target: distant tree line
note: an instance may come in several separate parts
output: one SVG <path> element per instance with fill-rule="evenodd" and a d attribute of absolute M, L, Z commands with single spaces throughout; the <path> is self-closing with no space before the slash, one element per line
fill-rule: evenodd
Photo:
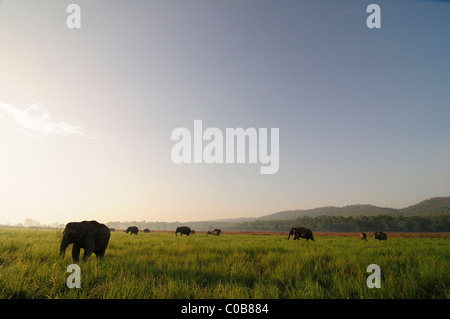
<path fill-rule="evenodd" d="M 265 231 L 286 231 L 292 226 L 304 226 L 316 231 L 349 232 L 372 231 L 414 232 L 450 232 L 450 214 L 437 214 L 428 216 L 392 216 L 388 215 L 368 216 L 330 216 L 304 217 L 288 220 L 260 220 L 238 223 L 227 225 L 226 230 L 232 230 Z"/>
<path fill-rule="evenodd" d="M 440 214 L 417 216 L 405 216 L 401 215 L 395 216 L 390 215 L 362 216 L 324 216 L 313 217 L 305 216 L 294 219 L 272 220 L 265 220 L 259 219 L 243 222 L 213 221 L 189 222 L 171 222 L 173 223 L 159 222 L 133 221 L 129 222 L 111 222 L 107 223 L 107 227 L 113 227 L 117 229 L 125 229 L 129 226 L 137 226 L 141 230 L 148 228 L 152 230 L 174 230 L 179 226 L 188 226 L 195 230 L 202 231 L 211 230 L 215 228 L 220 228 L 225 231 L 288 231 L 290 227 L 297 226 L 301 226 L 309 228 L 314 231 L 347 232 L 375 231 L 408 232 L 450 232 L 450 213 L 442 213 Z"/>

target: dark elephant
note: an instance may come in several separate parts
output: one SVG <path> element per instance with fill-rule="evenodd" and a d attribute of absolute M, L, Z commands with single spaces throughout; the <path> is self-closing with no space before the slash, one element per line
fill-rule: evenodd
<path fill-rule="evenodd" d="M 303 227 L 291 227 L 288 234 L 288 238 L 287 239 L 289 240 L 291 235 L 294 235 L 294 240 L 296 240 L 300 238 L 304 238 L 308 240 L 307 241 L 310 239 L 314 241 L 315 241 L 313 237 L 312 231 L 310 229 Z"/>
<path fill-rule="evenodd" d="M 144 228 L 144 233 L 150 233 L 150 229 L 146 228 L 145 230 Z"/>
<path fill-rule="evenodd" d="M 366 233 L 362 232 L 361 231 L 360 236 L 361 240 L 366 240 Z"/>
<path fill-rule="evenodd" d="M 374 235 L 374 239 L 377 240 L 387 240 L 387 234 L 383 232 L 375 232 Z"/>
<path fill-rule="evenodd" d="M 180 226 L 182 227 L 177 227 L 176 230 L 175 234 L 177 237 L 177 233 L 180 233 L 182 236 L 183 234 L 189 236 L 191 232 L 191 229 L 189 227 L 185 226 Z"/>
<path fill-rule="evenodd" d="M 84 248 L 83 261 L 85 261 L 94 252 L 99 260 L 104 256 L 110 237 L 110 230 L 106 225 L 98 223 L 97 221 L 83 221 L 81 222 L 71 222 L 67 224 L 63 232 L 63 238 L 60 247 L 60 256 L 64 256 L 66 248 L 71 244 L 73 244 L 72 253 L 73 262 L 76 263 L 79 261 L 80 249 Z"/>
<path fill-rule="evenodd" d="M 219 229 L 215 229 L 212 231 L 207 231 L 207 235 L 211 235 L 218 236 L 221 234 L 221 230 Z"/>
<path fill-rule="evenodd" d="M 127 228 L 126 233 L 130 232 L 131 236 L 133 234 L 138 235 L 138 227 L 134 226 L 131 226 Z"/>

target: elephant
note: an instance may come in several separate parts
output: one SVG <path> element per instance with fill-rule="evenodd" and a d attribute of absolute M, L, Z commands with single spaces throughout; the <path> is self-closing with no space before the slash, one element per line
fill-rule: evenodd
<path fill-rule="evenodd" d="M 315 241 L 313 237 L 312 231 L 310 229 L 303 227 L 291 227 L 288 234 L 288 239 L 287 237 L 288 241 L 291 235 L 294 235 L 294 240 L 296 240 L 300 238 L 304 238 L 308 240 L 307 241 L 310 239 L 314 241 Z"/>
<path fill-rule="evenodd" d="M 150 229 L 146 228 L 145 230 L 144 228 L 144 233 L 150 233 Z"/>
<path fill-rule="evenodd" d="M 208 230 L 207 235 L 212 235 L 219 236 L 221 233 L 221 229 L 214 229 L 213 231 L 209 231 Z"/>
<path fill-rule="evenodd" d="M 83 221 L 81 222 L 71 222 L 67 224 L 63 232 L 63 236 L 60 248 L 60 256 L 64 257 L 66 248 L 73 243 L 72 254 L 73 263 L 79 262 L 80 248 L 84 248 L 83 259 L 84 262 L 93 253 L 95 253 L 98 259 L 103 258 L 110 238 L 110 230 L 106 225 L 98 223 L 97 221 Z"/>
<path fill-rule="evenodd" d="M 183 234 L 189 236 L 191 232 L 191 229 L 189 227 L 185 226 L 180 226 L 182 227 L 177 227 L 175 233 L 176 237 L 179 232 L 182 236 Z"/>
<path fill-rule="evenodd" d="M 131 226 L 127 228 L 126 233 L 130 232 L 131 236 L 133 234 L 138 235 L 138 227 L 134 226 Z"/>
<path fill-rule="evenodd" d="M 375 232 L 374 235 L 374 239 L 377 240 L 387 240 L 387 234 L 383 232 Z"/>
<path fill-rule="evenodd" d="M 361 240 L 366 240 L 366 233 L 362 232 L 361 231 L 360 236 Z"/>

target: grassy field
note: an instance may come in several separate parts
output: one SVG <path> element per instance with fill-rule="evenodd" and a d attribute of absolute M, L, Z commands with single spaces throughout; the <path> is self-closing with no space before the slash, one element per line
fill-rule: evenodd
<path fill-rule="evenodd" d="M 366 242 L 359 240 L 359 235 L 337 236 L 333 234 L 315 234 L 315 242 L 303 240 L 297 241 L 287 240 L 285 235 L 224 234 L 219 237 L 198 233 L 189 237 L 160 232 L 133 236 L 120 232 L 113 232 L 105 257 L 99 264 L 94 255 L 86 262 L 81 262 L 81 289 L 70 289 L 66 286 L 67 266 L 72 263 L 70 245 L 64 259 L 58 257 L 59 245 L 62 237 L 61 230 L 0 228 L 0 298 L 284 298 L 450 298 L 450 238 L 411 237 L 389 237 L 387 241 L 376 241 L 370 237 Z M 381 288 L 368 289 L 366 282 L 368 275 L 366 269 L 369 264 L 378 264 L 381 270 Z"/>

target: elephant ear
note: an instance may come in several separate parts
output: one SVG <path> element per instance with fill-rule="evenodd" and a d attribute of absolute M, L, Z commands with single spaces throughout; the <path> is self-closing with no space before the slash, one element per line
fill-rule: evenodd
<path fill-rule="evenodd" d="M 83 224 L 80 224 L 79 235 L 79 240 L 83 239 L 87 232 L 87 225 Z"/>
<path fill-rule="evenodd" d="M 71 237 L 73 242 L 77 242 L 79 241 L 85 236 L 86 232 L 86 225 L 82 224 L 84 223 L 80 223 L 71 227 L 71 229 L 66 233 L 70 234 Z"/>

